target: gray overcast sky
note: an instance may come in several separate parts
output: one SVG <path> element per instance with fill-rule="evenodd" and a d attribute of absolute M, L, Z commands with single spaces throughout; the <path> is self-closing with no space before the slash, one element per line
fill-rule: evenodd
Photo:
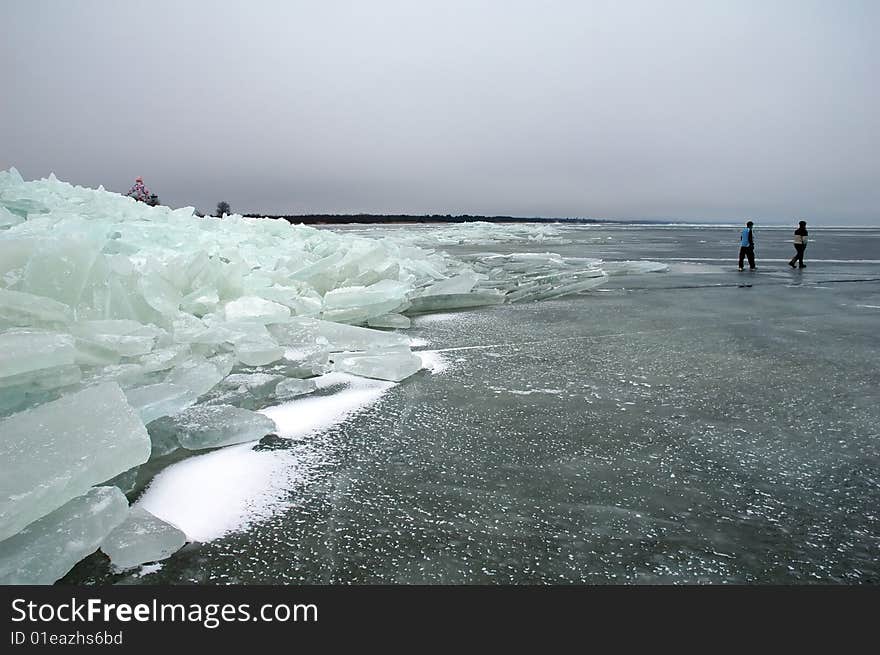
<path fill-rule="evenodd" d="M 453 213 L 738 221 L 744 217 L 779 223 L 801 218 L 827 224 L 880 224 L 880 1 L 744 0 L 473 1 L 439 0 L 167 2 L 0 0 L 0 167 L 16 166 L 28 180 L 54 172 L 63 180 L 125 192 L 138 174 L 165 204 L 211 210 L 224 198 L 237 211 L 308 213 Z"/>

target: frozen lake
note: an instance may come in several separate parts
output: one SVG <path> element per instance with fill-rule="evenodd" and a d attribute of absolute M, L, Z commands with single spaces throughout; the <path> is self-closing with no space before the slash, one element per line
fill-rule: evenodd
<path fill-rule="evenodd" d="M 241 527 L 209 540 L 212 525 L 204 525 L 205 543 L 192 543 L 169 559 L 134 575 L 113 574 L 102 554 L 79 563 L 61 582 L 326 584 L 373 583 L 880 583 L 880 229 L 814 229 L 802 272 L 789 269 L 792 228 L 756 228 L 758 272 L 736 272 L 739 228 L 587 227 L 566 229 L 567 244 L 449 245 L 449 253 L 553 251 L 566 256 L 669 262 L 671 272 L 613 277 L 600 290 L 556 300 L 417 317 L 408 332 L 431 367 L 400 383 L 351 387 L 351 412 L 342 411 L 326 429 L 215 451 L 182 462 L 208 523 L 250 514 Z"/>

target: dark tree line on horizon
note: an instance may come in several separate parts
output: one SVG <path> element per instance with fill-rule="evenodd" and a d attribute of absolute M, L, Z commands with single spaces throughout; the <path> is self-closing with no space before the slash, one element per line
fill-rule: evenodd
<path fill-rule="evenodd" d="M 256 218 L 264 217 L 278 219 L 283 219 L 293 224 L 342 224 L 365 223 L 369 224 L 380 223 L 458 223 L 477 222 L 502 223 L 541 223 L 562 222 L 584 224 L 611 223 L 618 223 L 627 224 L 637 222 L 642 223 L 663 221 L 633 221 L 580 218 L 553 218 L 497 216 L 461 215 L 438 215 L 372 214 L 320 214 L 280 215 L 249 213 L 244 216 Z"/>

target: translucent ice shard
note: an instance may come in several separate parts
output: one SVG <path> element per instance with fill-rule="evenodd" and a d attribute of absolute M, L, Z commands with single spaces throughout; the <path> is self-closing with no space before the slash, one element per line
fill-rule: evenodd
<path fill-rule="evenodd" d="M 254 409 L 261 406 L 273 396 L 278 383 L 285 379 L 282 375 L 267 373 L 239 373 L 228 376 L 208 394 L 202 399 L 209 404 L 225 404 L 246 409 Z"/>
<path fill-rule="evenodd" d="M 382 328 L 388 328 L 405 329 L 411 327 L 411 320 L 407 317 L 403 315 L 395 313 L 388 313 L 368 319 L 367 324 L 369 327 Z"/>
<path fill-rule="evenodd" d="M 409 345 L 409 339 L 405 335 L 385 332 L 310 318 L 294 317 L 288 323 L 270 326 L 269 330 L 279 343 L 288 347 L 324 345 L 334 352 L 385 349 Z"/>
<path fill-rule="evenodd" d="M 396 311 L 407 303 L 407 294 L 411 287 L 404 283 L 388 280 L 383 280 L 369 286 L 340 288 L 328 292 L 324 297 L 324 307 L 322 317 L 327 320 L 349 323 L 361 323 L 374 316 Z"/>
<path fill-rule="evenodd" d="M 285 321 L 290 315 L 290 309 L 278 303 L 258 297 L 252 296 L 248 297 L 242 297 L 226 304 L 224 308 L 224 313 L 227 321 L 245 320 L 263 323 L 271 323 Z"/>
<path fill-rule="evenodd" d="M 69 306 L 63 303 L 41 296 L 4 289 L 0 289 L 0 325 L 31 326 L 38 324 L 62 324 L 72 320 L 72 313 Z"/>
<path fill-rule="evenodd" d="M 56 509 L 71 499 L 86 492 L 90 487 L 146 461 L 150 453 L 150 442 L 143 423 L 127 401 L 116 383 L 104 383 L 66 396 L 33 409 L 24 411 L 0 421 L 0 457 L 5 471 L 0 479 L 0 540 L 13 535 L 26 525 Z"/>
<path fill-rule="evenodd" d="M 169 383 L 158 383 L 150 385 L 128 389 L 125 393 L 128 401 L 133 408 L 137 410 L 141 419 L 145 424 L 164 416 L 173 416 L 195 402 L 198 397 L 188 388 L 180 385 Z"/>
<path fill-rule="evenodd" d="M 20 223 L 24 222 L 25 218 L 18 215 L 14 214 L 4 207 L 0 205 L 0 230 L 16 225 Z"/>
<path fill-rule="evenodd" d="M 444 280 L 439 281 L 428 287 L 421 295 L 423 296 L 449 294 L 467 294 L 472 290 L 479 280 L 479 276 L 472 272 L 466 272 Z"/>
<path fill-rule="evenodd" d="M 0 334 L 0 379 L 43 369 L 74 364 L 76 355 L 73 339 L 71 335 L 20 330 Z"/>
<path fill-rule="evenodd" d="M 79 561 L 96 550 L 107 535 L 124 521 L 129 511 L 127 499 L 117 487 L 102 486 L 92 488 L 29 525 L 17 534 L 0 542 L 0 584 L 11 585 L 49 585 L 62 577 Z"/>
<path fill-rule="evenodd" d="M 441 294 L 416 297 L 411 300 L 411 306 L 406 312 L 411 313 L 421 313 L 445 311 L 451 309 L 460 309 L 472 307 L 501 304 L 505 303 L 505 293 L 490 291 L 484 292 Z"/>
<path fill-rule="evenodd" d="M 315 381 L 307 379 L 299 379 L 291 378 L 278 383 L 275 389 L 275 397 L 281 400 L 286 400 L 294 397 L 308 394 L 314 392 L 317 388 Z"/>
<path fill-rule="evenodd" d="M 114 567 L 118 569 L 128 569 L 144 563 L 162 560 L 167 558 L 182 547 L 186 542 L 186 535 L 176 527 L 158 518 L 146 510 L 138 506 L 132 507 L 124 521 L 115 528 L 101 543 L 101 550 L 109 556 Z"/>
<path fill-rule="evenodd" d="M 405 351 L 372 355 L 351 353 L 347 353 L 340 356 L 335 361 L 335 370 L 363 377 L 399 382 L 422 369 L 422 360 L 408 350 Z"/>
<path fill-rule="evenodd" d="M 229 374 L 234 364 L 234 358 L 228 355 L 219 355 L 209 359 L 201 358 L 195 358 L 186 361 L 174 367 L 168 374 L 167 381 L 173 384 L 186 387 L 197 397 L 202 395 L 210 390 Z"/>
<path fill-rule="evenodd" d="M 200 405 L 184 411 L 171 418 L 171 423 L 175 428 L 180 445 L 189 450 L 212 448 L 257 440 L 275 431 L 275 422 L 261 414 L 227 405 Z"/>
<path fill-rule="evenodd" d="M 103 242 L 77 239 L 44 240 L 39 249 L 30 258 L 25 268 L 22 291 L 50 298 L 74 307 L 80 300 L 92 270 L 103 246 Z"/>
<path fill-rule="evenodd" d="M 285 348 L 280 346 L 270 338 L 264 338 L 262 339 L 244 340 L 236 343 L 235 350 L 236 359 L 247 366 L 260 366 L 269 364 L 280 359 L 284 356 Z"/>

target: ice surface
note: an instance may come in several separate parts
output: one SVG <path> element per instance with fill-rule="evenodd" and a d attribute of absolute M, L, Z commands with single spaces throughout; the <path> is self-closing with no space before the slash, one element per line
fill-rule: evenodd
<path fill-rule="evenodd" d="M 66 396 L 0 421 L 0 459 L 3 463 L 3 474 L 0 478 L 0 540 L 16 533 L 28 524 L 56 509 L 73 498 L 86 492 L 91 486 L 105 481 L 147 460 L 150 453 L 150 441 L 142 421 L 127 402 L 120 388 L 115 383 L 104 383 Z"/>
<path fill-rule="evenodd" d="M 181 446 L 189 450 L 196 450 L 231 445 L 259 439 L 275 430 L 275 423 L 265 416 L 248 410 L 226 405 L 200 405 L 183 411 L 170 419 Z"/>
<path fill-rule="evenodd" d="M 95 551 L 107 535 L 126 519 L 129 510 L 127 499 L 117 487 L 102 486 L 92 488 L 29 525 L 23 530 L 0 542 L 0 584 L 13 585 L 48 585 L 63 577 L 79 560 Z"/>
<path fill-rule="evenodd" d="M 186 535 L 176 527 L 158 518 L 140 506 L 135 506 L 129 512 L 125 520 L 112 531 L 101 543 L 101 550 L 109 556 L 114 567 L 118 569 L 128 569 L 147 562 L 153 562 L 165 559 L 181 548 L 186 542 Z"/>

